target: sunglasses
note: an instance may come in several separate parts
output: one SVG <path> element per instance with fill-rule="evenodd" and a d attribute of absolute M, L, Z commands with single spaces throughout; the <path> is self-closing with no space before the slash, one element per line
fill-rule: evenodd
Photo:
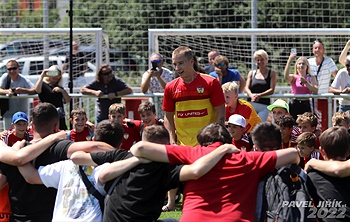
<path fill-rule="evenodd" d="M 9 71 L 18 69 L 18 67 L 17 67 L 11 67 L 6 69 Z"/>
<path fill-rule="evenodd" d="M 225 62 L 222 62 L 214 65 L 217 67 L 221 67 L 225 66 Z"/>
<path fill-rule="evenodd" d="M 161 60 L 159 59 L 157 60 L 151 60 L 151 63 L 157 63 L 157 64 L 161 62 Z"/>
<path fill-rule="evenodd" d="M 350 64 L 345 64 L 346 67 L 350 67 Z"/>
<path fill-rule="evenodd" d="M 111 74 L 112 72 L 112 70 L 110 70 L 106 72 L 101 72 L 101 74 L 107 76 Z"/>

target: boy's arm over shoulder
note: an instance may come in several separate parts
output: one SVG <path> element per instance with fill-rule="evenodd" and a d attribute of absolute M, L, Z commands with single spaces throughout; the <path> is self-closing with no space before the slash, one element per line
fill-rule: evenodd
<path fill-rule="evenodd" d="M 32 184 L 43 184 L 38 171 L 31 163 L 27 163 L 21 166 L 18 166 L 18 169 L 21 174 L 26 181 L 27 183 Z"/>
<path fill-rule="evenodd" d="M 327 161 L 314 159 L 310 159 L 306 164 L 305 166 L 305 170 L 308 171 L 312 169 L 314 169 L 326 174 L 327 175 L 335 177 L 346 177 L 350 176 L 350 160 L 344 161 Z"/>
<path fill-rule="evenodd" d="M 166 146 L 161 144 L 152 143 L 144 141 L 140 141 L 134 145 L 130 148 L 130 151 L 134 156 L 139 157 L 143 157 L 153 161 L 163 162 L 168 163 L 169 161 L 167 154 Z"/>
<path fill-rule="evenodd" d="M 234 145 L 232 144 L 224 144 L 214 150 L 206 155 L 198 159 L 192 164 L 183 166 L 180 172 L 180 181 L 195 180 L 201 177 L 207 173 L 222 159 L 225 154 L 230 153 L 237 153 L 241 151 Z"/>
<path fill-rule="evenodd" d="M 288 164 L 294 164 L 292 163 L 299 164 L 300 158 L 300 156 L 297 149 L 293 148 L 286 148 L 288 149 L 283 149 L 275 151 L 271 151 L 274 152 L 276 152 L 276 164 L 275 168 L 279 168 Z"/>

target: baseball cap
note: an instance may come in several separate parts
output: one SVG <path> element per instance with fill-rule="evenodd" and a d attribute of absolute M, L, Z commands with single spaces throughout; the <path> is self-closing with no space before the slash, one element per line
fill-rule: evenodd
<path fill-rule="evenodd" d="M 277 108 L 284 108 L 288 111 L 286 112 L 289 112 L 289 106 L 285 101 L 281 99 L 277 99 L 274 103 L 268 106 L 267 107 L 268 110 L 272 111 L 272 109 Z"/>
<path fill-rule="evenodd" d="M 23 121 L 24 121 L 28 123 L 28 119 L 26 113 L 22 112 L 17 112 L 13 115 L 12 119 L 12 123 L 17 123 L 17 122 L 22 120 Z"/>
<path fill-rule="evenodd" d="M 242 116 L 238 114 L 234 114 L 230 116 L 228 122 L 229 123 L 240 126 L 244 128 L 246 127 L 246 119 Z"/>

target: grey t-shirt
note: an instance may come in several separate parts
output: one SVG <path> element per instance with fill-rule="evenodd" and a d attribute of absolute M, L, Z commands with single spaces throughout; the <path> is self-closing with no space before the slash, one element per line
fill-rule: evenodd
<path fill-rule="evenodd" d="M 20 111 L 27 112 L 28 106 L 28 99 L 10 99 L 9 102 L 9 110 L 8 112 L 14 113 L 18 111 Z M 19 87 L 26 88 L 31 89 L 29 88 L 34 88 L 34 84 L 29 80 L 21 74 L 19 74 L 19 76 L 17 80 L 15 81 L 11 80 L 10 87 L 10 88 L 14 88 Z M 6 89 L 6 85 L 8 73 L 5 73 L 1 76 L 0 81 L 0 86 L 2 89 Z"/>

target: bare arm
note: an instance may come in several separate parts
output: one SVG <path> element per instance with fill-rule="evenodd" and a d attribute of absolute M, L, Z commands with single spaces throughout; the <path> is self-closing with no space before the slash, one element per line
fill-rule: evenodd
<path fill-rule="evenodd" d="M 93 161 L 91 156 L 90 153 L 87 153 L 83 151 L 77 151 L 72 154 L 70 158 L 74 163 L 74 164 L 78 165 L 93 166 L 97 166 L 98 164 Z"/>
<path fill-rule="evenodd" d="M 19 171 L 22 175 L 24 179 L 25 179 L 27 183 L 32 184 L 43 184 L 42 180 L 41 179 L 37 169 L 30 163 L 27 163 L 27 164 L 20 166 L 18 166 Z"/>
<path fill-rule="evenodd" d="M 36 83 L 34 88 L 37 94 L 40 94 L 42 91 L 42 86 L 44 77 L 46 77 L 46 74 L 48 70 L 46 69 L 44 69 L 41 74 L 37 82 Z"/>
<path fill-rule="evenodd" d="M 140 89 L 141 87 L 141 92 L 143 93 L 147 93 L 148 90 L 150 86 L 150 81 L 153 75 L 153 70 L 148 70 L 147 72 L 147 76 L 146 80 L 142 83 Z"/>
<path fill-rule="evenodd" d="M 166 112 L 164 120 L 164 125 L 167 130 L 168 130 L 170 137 L 170 144 L 176 144 L 177 142 L 175 130 L 174 116 L 175 112 Z"/>
<path fill-rule="evenodd" d="M 114 148 L 110 145 L 106 143 L 102 142 L 94 141 L 83 141 L 81 142 L 75 142 L 68 148 L 67 157 L 70 158 L 73 153 L 79 151 L 83 151 L 88 153 L 95 152 L 102 152 L 114 150 Z"/>
<path fill-rule="evenodd" d="M 246 82 L 244 78 L 240 75 L 240 80 L 239 93 L 244 93 L 245 85 L 246 87 Z"/>
<path fill-rule="evenodd" d="M 151 162 L 145 159 L 136 157 L 135 156 L 127 159 L 113 162 L 101 171 L 98 178 L 99 178 L 100 182 L 105 183 L 121 175 L 130 170 L 136 166 L 141 163 L 146 163 Z"/>
<path fill-rule="evenodd" d="M 31 95 L 36 94 L 35 88 L 27 88 L 17 87 L 15 90 L 16 93 L 21 94 L 26 94 Z"/>
<path fill-rule="evenodd" d="M 252 79 L 252 75 L 253 71 L 250 71 L 247 76 L 247 82 L 246 80 L 245 90 L 248 96 L 251 98 L 253 97 L 253 95 L 249 87 L 250 87 Z"/>
<path fill-rule="evenodd" d="M 296 54 L 293 54 L 291 53 L 287 61 L 287 63 L 284 70 L 284 77 L 286 81 L 287 79 L 288 83 L 290 83 L 294 80 L 294 76 L 293 74 L 289 74 L 290 72 L 290 66 L 293 58 L 294 59 L 296 56 Z"/>
<path fill-rule="evenodd" d="M 125 95 L 133 93 L 133 90 L 129 87 L 127 88 L 117 92 L 118 93 L 118 97 L 119 96 Z"/>
<path fill-rule="evenodd" d="M 210 171 L 219 161 L 225 154 L 234 152 L 237 153 L 241 151 L 238 148 L 232 144 L 224 144 L 219 147 L 208 154 L 198 159 L 193 163 L 190 165 L 184 165 L 181 170 L 180 173 L 180 181 L 195 180 L 201 177 Z"/>
<path fill-rule="evenodd" d="M 85 86 L 83 86 L 80 91 L 82 94 L 87 95 L 92 95 L 98 97 L 99 97 L 103 96 L 103 92 L 100 90 L 96 90 L 90 89 Z"/>
<path fill-rule="evenodd" d="M 217 114 L 217 118 L 216 122 L 217 122 L 223 125 L 225 124 L 225 116 L 226 118 L 225 110 L 225 106 L 223 103 L 222 105 L 215 107 L 216 112 Z"/>
<path fill-rule="evenodd" d="M 55 87 L 54 90 L 57 88 L 57 91 L 61 92 L 63 97 L 65 101 L 65 103 L 69 103 L 71 99 L 69 95 L 65 89 L 63 89 L 65 88 Z"/>
<path fill-rule="evenodd" d="M 169 163 L 169 161 L 165 145 L 161 144 L 159 144 L 143 141 L 141 141 L 132 146 L 130 150 L 133 155 L 137 157 L 143 157 L 148 159 L 154 161 Z"/>
<path fill-rule="evenodd" d="M 38 142 L 34 144 L 29 145 L 17 151 L 16 151 L 9 147 L 2 141 L 0 141 L 0 146 L 2 146 L 0 150 L 0 161 L 7 164 L 17 166 L 22 165 L 32 160 L 38 156 L 54 143 L 60 140 L 65 139 L 67 138 L 66 134 L 63 130 L 59 132 L 54 134 L 52 134 L 46 137 Z M 24 139 L 21 143 L 22 147 L 23 146 L 25 142 Z"/>
<path fill-rule="evenodd" d="M 7 177 L 4 175 L 0 173 L 0 191 L 4 188 L 7 183 Z"/>
<path fill-rule="evenodd" d="M 345 65 L 345 61 L 350 48 L 350 40 L 348 40 L 348 41 L 344 47 L 339 57 L 339 61 L 344 67 Z"/>
<path fill-rule="evenodd" d="M 293 148 L 289 148 L 285 149 L 279 150 L 276 151 L 277 157 L 276 165 L 275 168 L 279 168 L 288 164 L 294 164 L 292 163 L 298 164 L 300 160 L 300 157 L 298 153 L 297 149 Z"/>
<path fill-rule="evenodd" d="M 317 78 L 315 76 L 311 76 L 311 83 L 307 82 L 307 81 L 304 83 L 307 87 L 313 94 L 317 94 L 318 92 L 318 87 Z"/>
<path fill-rule="evenodd" d="M 330 176 L 339 177 L 349 177 L 350 175 L 350 160 L 344 161 L 327 161 L 315 159 L 311 159 L 306 163 L 305 168 L 306 171 L 312 169 L 314 169 L 322 172 Z"/>

